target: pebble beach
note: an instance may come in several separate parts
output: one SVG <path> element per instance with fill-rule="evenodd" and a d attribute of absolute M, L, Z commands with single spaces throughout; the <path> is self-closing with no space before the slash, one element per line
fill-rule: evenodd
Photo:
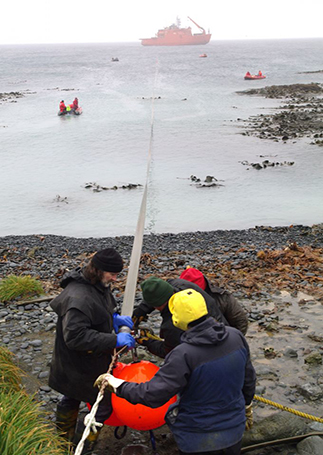
<path fill-rule="evenodd" d="M 323 391 L 322 368 L 323 340 L 321 327 L 323 322 L 323 224 L 309 226 L 283 226 L 279 227 L 261 226 L 246 230 L 198 232 L 175 234 L 144 235 L 135 305 L 141 301 L 140 282 L 152 275 L 164 278 L 178 277 L 188 265 L 198 268 L 214 283 L 232 292 L 249 314 L 249 327 L 246 337 L 250 346 L 252 359 L 257 372 L 257 394 L 278 403 L 318 417 L 323 417 Z M 48 387 L 47 381 L 55 333 L 56 317 L 49 306 L 50 298 L 60 292 L 59 282 L 65 272 L 85 263 L 94 252 L 105 247 L 115 247 L 124 259 L 126 265 L 113 289 L 117 304 L 121 306 L 133 240 L 131 236 L 103 238 L 77 238 L 47 235 L 9 236 L 0 238 L 0 277 L 23 274 L 37 278 L 43 284 L 44 296 L 29 302 L 0 303 L 0 343 L 13 352 L 18 363 L 27 374 L 25 386 L 30 393 L 35 393 L 49 419 L 54 421 L 54 410 L 60 395 Z M 113 437 L 113 428 L 105 426 L 96 451 L 97 455 L 112 454 L 152 453 L 148 432 L 129 430 L 125 439 L 119 441 Z M 155 431 L 158 454 L 176 454 L 176 446 L 166 426 Z M 261 402 L 254 402 L 255 426 L 269 417 L 282 412 Z M 159 317 L 155 311 L 150 318 L 151 327 L 158 335 Z M 159 363 L 158 359 L 153 359 L 141 346 L 138 351 L 140 357 Z M 299 418 L 319 431 L 323 430 L 322 424 Z M 279 453 L 302 454 L 287 447 Z M 277 453 L 274 447 L 255 453 Z M 132 361 L 128 354 L 122 361 Z"/>

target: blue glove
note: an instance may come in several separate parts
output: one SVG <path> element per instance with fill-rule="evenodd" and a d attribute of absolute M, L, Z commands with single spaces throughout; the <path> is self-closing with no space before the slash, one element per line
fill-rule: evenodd
<path fill-rule="evenodd" d="M 114 313 L 113 316 L 113 326 L 115 333 L 118 333 L 119 331 L 119 327 L 122 326 L 126 326 L 130 328 L 131 330 L 133 327 L 133 322 L 131 317 L 129 316 L 122 316 L 117 313 Z"/>
<path fill-rule="evenodd" d="M 117 347 L 127 346 L 129 350 L 135 347 L 135 340 L 133 336 L 128 333 L 122 332 L 117 334 L 117 340 L 116 347 L 119 348 Z"/>

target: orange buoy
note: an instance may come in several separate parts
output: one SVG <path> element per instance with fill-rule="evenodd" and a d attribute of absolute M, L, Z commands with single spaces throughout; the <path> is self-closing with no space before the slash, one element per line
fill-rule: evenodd
<path fill-rule="evenodd" d="M 115 427 L 124 426 L 124 425 L 118 418 L 113 409 L 112 413 L 109 418 L 104 421 L 104 424 L 107 425 Z M 91 410 L 91 406 L 88 402 L 87 405 L 88 408 L 90 412 Z"/>
<path fill-rule="evenodd" d="M 165 421 L 164 418 L 170 404 L 176 401 L 176 397 L 171 398 L 167 403 L 160 407 L 154 409 L 144 405 L 139 404 L 135 405 L 131 404 L 124 399 L 112 394 L 112 402 L 113 412 L 119 421 L 124 425 L 136 430 L 152 430 L 164 425 Z M 113 371 L 114 376 L 129 382 L 133 382 L 140 383 L 149 381 L 156 373 L 159 369 L 159 367 L 152 363 L 147 361 L 140 361 L 140 362 L 129 364 L 121 364 L 119 361 Z M 111 425 L 107 420 L 105 423 Z"/>
<path fill-rule="evenodd" d="M 125 426 L 125 425 L 116 415 L 114 409 L 113 409 L 112 413 L 108 419 L 104 421 L 104 424 L 107 425 L 116 427 L 121 426 Z M 116 365 L 116 366 L 114 369 L 114 374 L 117 375 L 119 374 L 126 365 L 120 362 L 119 361 Z M 88 402 L 87 405 L 87 406 L 89 410 L 91 410 L 91 406 Z"/>

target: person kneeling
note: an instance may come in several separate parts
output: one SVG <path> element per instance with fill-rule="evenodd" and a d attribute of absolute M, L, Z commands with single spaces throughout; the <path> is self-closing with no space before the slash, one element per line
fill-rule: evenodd
<path fill-rule="evenodd" d="M 193 289 L 187 289 L 173 294 L 168 303 L 174 325 L 184 331 L 180 343 L 166 356 L 164 364 L 150 381 L 141 384 L 126 382 L 109 374 L 101 375 L 95 383 L 99 386 L 105 378 L 108 382 L 110 390 L 133 404 L 140 403 L 153 408 L 161 406 L 178 393 L 178 401 L 171 405 L 166 413 L 165 420 L 173 434 L 181 454 L 217 454 L 236 455 L 240 454 L 242 437 L 246 428 L 250 427 L 252 413 L 251 404 L 255 391 L 256 375 L 250 359 L 248 344 L 240 331 L 217 322 L 209 316 L 205 300 L 201 294 Z M 246 426 L 246 414 L 249 420 Z"/>

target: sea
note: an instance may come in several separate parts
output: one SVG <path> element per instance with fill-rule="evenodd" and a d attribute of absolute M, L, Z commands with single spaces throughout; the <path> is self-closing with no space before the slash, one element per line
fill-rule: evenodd
<path fill-rule="evenodd" d="M 49 234 L 79 237 L 134 236 L 146 182 L 148 190 L 145 233 L 171 233 L 218 230 L 247 229 L 262 225 L 278 226 L 296 224 L 312 225 L 323 222 L 323 148 L 313 145 L 308 137 L 294 141 L 276 142 L 243 135 L 248 117 L 275 112 L 284 101 L 243 95 L 238 92 L 257 87 L 314 82 L 323 83 L 323 73 L 309 73 L 323 70 L 323 39 L 295 39 L 291 40 L 267 40 L 213 41 L 204 46 L 144 47 L 139 42 L 88 44 L 0 45 L 1 93 L 22 92 L 24 97 L 0 102 L 0 149 L 1 165 L 0 236 Z M 83 110 L 80 116 L 58 116 L 59 102 L 71 103 L 76 95 Z M 294 166 L 279 166 L 258 170 L 244 164 L 264 161 L 294 162 Z M 245 81 L 244 74 L 248 71 L 255 75 L 260 69 L 266 76 L 265 80 Z M 203 183 L 207 175 L 216 179 L 219 186 L 207 187 L 197 185 L 195 178 Z"/>

